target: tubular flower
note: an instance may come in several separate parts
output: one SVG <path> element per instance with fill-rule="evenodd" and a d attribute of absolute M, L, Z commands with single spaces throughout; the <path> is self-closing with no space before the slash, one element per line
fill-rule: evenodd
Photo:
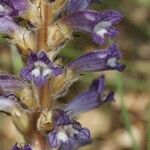
<path fill-rule="evenodd" d="M 41 51 L 37 53 L 31 53 L 28 59 L 28 62 L 26 67 L 21 70 L 21 77 L 24 79 L 26 79 L 30 81 L 35 83 L 35 84 L 39 86 L 43 86 L 46 82 L 47 83 L 49 78 L 52 77 L 53 77 L 57 76 L 63 72 L 63 69 L 61 67 L 57 66 L 52 63 L 44 52 Z"/>
<path fill-rule="evenodd" d="M 64 109 L 56 109 L 53 113 L 53 119 L 55 128 L 48 134 L 48 138 L 51 148 L 60 148 L 60 150 L 74 150 L 78 148 L 87 144 L 91 143 L 91 139 L 89 130 L 87 128 L 83 128 L 79 122 L 78 122 L 74 119 L 73 118 L 81 113 L 92 110 L 101 106 L 102 104 L 113 101 L 113 98 L 114 92 L 110 92 L 107 96 L 104 96 L 103 93 L 105 89 L 104 82 L 104 76 L 102 76 L 98 79 L 93 81 L 93 82 L 88 90 L 77 97 L 65 106 Z"/>
<path fill-rule="evenodd" d="M 114 26 L 120 22 L 122 18 L 122 14 L 118 11 L 109 10 L 102 12 L 98 12 L 91 10 L 84 10 L 82 11 L 78 11 L 66 16 L 62 17 L 62 22 L 66 23 L 68 26 L 75 30 L 83 32 L 90 34 L 93 38 L 94 42 L 98 44 L 103 44 L 107 41 L 105 40 L 108 39 L 115 38 L 118 32 L 118 31 Z"/>
<path fill-rule="evenodd" d="M 84 72 L 90 71 L 94 72 L 97 71 L 110 70 L 114 70 L 123 71 L 125 69 L 125 65 L 121 64 L 120 65 L 117 61 L 121 58 L 121 52 L 119 50 L 118 46 L 116 44 L 112 44 L 108 49 L 101 51 L 103 50 L 94 51 L 86 54 L 69 63 L 68 66 L 70 68 L 77 72 L 81 73 Z"/>
<path fill-rule="evenodd" d="M 54 130 L 49 133 L 48 136 L 49 143 L 51 148 L 59 148 L 62 150 L 72 150 L 76 149 L 81 146 L 85 145 L 91 142 L 90 133 L 88 129 L 84 128 L 81 127 L 80 123 L 79 123 L 74 120 L 69 119 L 69 116 L 62 110 L 56 109 L 53 114 L 54 116 L 55 127 Z"/>
<path fill-rule="evenodd" d="M 114 100 L 113 98 L 114 92 L 110 92 L 106 97 L 103 92 L 104 92 L 105 88 L 104 81 L 104 76 L 101 76 L 101 77 L 93 81 L 89 89 L 85 92 L 78 96 L 68 104 L 66 106 L 64 109 L 69 115 L 75 116 L 83 112 L 89 111 L 98 107 L 105 103 L 110 102 Z"/>

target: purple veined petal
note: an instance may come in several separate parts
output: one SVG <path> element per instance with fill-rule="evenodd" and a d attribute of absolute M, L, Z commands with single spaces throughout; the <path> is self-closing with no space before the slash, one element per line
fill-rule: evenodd
<path fill-rule="evenodd" d="M 76 139 L 74 138 L 70 138 L 68 143 L 64 143 L 60 146 L 59 150 L 76 150 L 80 147 L 84 145 L 84 144 L 79 142 L 77 137 Z"/>
<path fill-rule="evenodd" d="M 81 132 L 80 130 L 77 136 L 81 139 L 80 140 L 88 142 L 87 141 L 91 142 L 89 141 L 91 141 L 90 134 L 89 130 L 86 128 L 82 128 Z"/>
<path fill-rule="evenodd" d="M 51 61 L 49 59 L 47 55 L 42 51 L 38 51 L 40 52 L 34 53 L 32 52 L 29 56 L 28 61 L 26 66 L 22 69 L 20 74 L 22 78 L 31 82 L 32 82 L 38 86 L 41 87 L 45 84 L 47 83 L 50 78 L 51 77 L 55 77 L 63 73 L 63 68 L 56 65 Z"/>
<path fill-rule="evenodd" d="M 52 63 L 49 59 L 45 52 L 41 51 L 41 53 L 38 53 L 38 59 L 42 62 L 43 62 L 48 65 L 52 66 Z"/>
<path fill-rule="evenodd" d="M 53 119 L 55 126 L 68 125 L 71 123 L 69 117 L 64 111 L 59 109 L 55 109 L 53 112 Z"/>
<path fill-rule="evenodd" d="M 11 150 L 31 150 L 33 149 L 29 146 L 31 145 L 26 145 L 23 147 L 16 146 L 18 145 L 16 143 L 12 148 Z"/>
<path fill-rule="evenodd" d="M 61 143 L 57 138 L 57 134 L 56 136 L 57 132 L 50 132 L 48 135 L 48 139 L 50 147 L 55 148 L 59 147 Z"/>
<path fill-rule="evenodd" d="M 118 63 L 118 61 L 121 57 L 121 52 L 119 50 L 118 46 L 116 44 L 112 44 L 108 49 L 95 51 L 94 52 L 90 52 L 82 56 L 71 62 L 67 65 L 70 69 L 72 69 L 77 72 L 79 73 L 86 72 L 94 72 L 108 70 L 112 70 L 123 71 L 125 69 L 125 65 L 121 64 Z"/>
<path fill-rule="evenodd" d="M 123 16 L 122 15 L 119 11 L 109 10 L 102 12 L 93 11 L 89 10 L 84 10 L 82 11 L 75 12 L 69 15 L 62 17 L 61 21 L 67 24 L 68 26 L 76 31 L 84 32 L 87 33 L 93 37 L 94 42 L 100 44 L 104 44 L 106 41 L 106 39 L 116 38 L 118 31 L 113 27 L 116 25 L 121 21 Z"/>
<path fill-rule="evenodd" d="M 101 2 L 101 0 L 69 0 L 67 5 L 66 10 L 67 12 L 72 13 L 83 10 L 89 7 L 92 3 L 97 2 Z"/>
<path fill-rule="evenodd" d="M 27 9 L 27 4 L 28 6 L 27 0 L 0 0 L 1 5 L 6 6 L 6 9 L 10 10 L 9 11 L 8 15 L 9 14 L 11 16 L 17 16 L 18 15 Z"/>
<path fill-rule="evenodd" d="M 54 128 L 48 135 L 48 139 L 51 149 L 56 148 L 60 150 L 75 150 L 80 147 L 84 145 L 89 144 L 91 141 L 90 133 L 88 129 L 82 127 L 79 122 L 76 121 L 70 118 L 65 111 L 59 109 L 55 109 L 53 115 Z M 67 117 L 67 122 L 66 120 Z M 65 121 L 62 121 L 63 120 Z"/>
<path fill-rule="evenodd" d="M 18 24 L 14 24 L 16 23 L 8 16 L 1 16 L 0 19 L 0 32 L 6 34 L 10 34 L 19 29 L 20 28 L 16 25 Z"/>
<path fill-rule="evenodd" d="M 64 111 L 66 111 L 68 115 L 73 116 L 75 116 L 83 112 L 89 111 L 91 110 L 99 107 L 105 103 L 110 102 L 114 100 L 113 98 L 114 92 L 110 92 L 107 96 L 104 97 L 104 93 L 103 93 L 105 88 L 104 85 L 104 76 L 102 76 L 98 79 L 94 80 L 89 89 L 85 92 L 78 96 L 69 103 L 68 103 L 64 109 Z"/>
<path fill-rule="evenodd" d="M 28 2 L 27 4 L 27 0 L 11 0 L 13 6 L 15 10 L 22 11 L 26 10 Z"/>
<path fill-rule="evenodd" d="M 28 84 L 22 80 L 6 72 L 2 71 L 0 71 L 0 87 L 3 91 L 8 92 L 16 91 L 21 89 L 27 86 Z"/>

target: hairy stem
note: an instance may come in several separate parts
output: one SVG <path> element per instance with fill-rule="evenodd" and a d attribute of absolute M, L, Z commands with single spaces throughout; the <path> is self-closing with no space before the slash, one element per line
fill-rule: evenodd
<path fill-rule="evenodd" d="M 33 150 L 49 150 L 48 142 L 47 141 L 45 136 L 40 133 L 37 129 L 37 121 L 39 117 L 40 113 L 41 112 L 38 111 L 34 112 L 33 116 L 33 120 L 32 124 L 33 122 L 33 127 L 31 133 L 30 131 L 30 136 L 31 137 L 27 138 L 27 142 L 31 144 L 33 148 Z"/>
<path fill-rule="evenodd" d="M 50 91 L 50 84 L 51 84 L 49 81 L 48 83 L 44 85 L 44 86 L 39 89 L 40 103 L 41 106 L 45 108 L 51 109 L 52 107 L 52 97 Z"/>
<path fill-rule="evenodd" d="M 41 50 L 48 51 L 48 26 L 52 23 L 53 19 L 52 7 L 51 5 L 46 3 L 46 2 L 43 1 L 45 0 L 41 0 L 40 6 L 41 14 L 41 26 L 38 32 L 37 43 L 37 50 Z"/>

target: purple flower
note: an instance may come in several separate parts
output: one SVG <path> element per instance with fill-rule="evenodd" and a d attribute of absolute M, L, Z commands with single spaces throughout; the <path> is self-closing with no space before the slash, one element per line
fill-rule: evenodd
<path fill-rule="evenodd" d="M 105 89 L 104 82 L 104 76 L 102 76 L 98 79 L 94 80 L 89 89 L 90 90 L 88 90 L 77 97 L 65 106 L 63 110 L 58 109 L 54 110 L 53 115 L 54 128 L 48 135 L 49 145 L 50 143 L 51 148 L 58 148 L 61 150 L 75 150 L 81 146 L 83 146 L 90 143 L 91 142 L 90 133 L 88 129 L 87 128 L 83 128 L 80 123 L 74 120 L 74 117 L 79 114 L 83 112 L 89 111 L 98 107 L 105 103 L 113 101 L 113 98 L 114 92 L 110 92 L 107 96 L 103 95 L 104 89 Z"/>
<path fill-rule="evenodd" d="M 38 86 L 43 86 L 48 81 L 50 77 L 55 77 L 62 73 L 63 71 L 64 70 L 60 67 L 55 65 L 49 60 L 48 56 L 43 52 L 41 51 L 37 53 L 31 53 L 28 59 L 27 66 L 21 70 L 21 76 L 22 78 L 30 81 L 35 83 Z"/>
<path fill-rule="evenodd" d="M 51 148 L 58 148 L 61 150 L 74 150 L 81 146 L 88 144 L 91 142 L 90 133 L 88 129 L 86 128 L 82 128 L 80 124 L 74 120 L 70 119 L 68 115 L 67 115 L 65 111 L 58 109 L 56 109 L 53 114 L 53 117 L 55 126 L 54 130 L 49 133 L 48 136 L 49 143 Z"/>
<path fill-rule="evenodd" d="M 27 7 L 27 1 L 25 0 L 0 0 L 0 31 L 1 33 L 10 34 L 15 31 L 19 29 L 18 25 L 15 22 L 14 17 L 16 17 L 22 14 L 22 13 Z"/>
<path fill-rule="evenodd" d="M 69 0 L 67 4 L 66 11 L 70 13 L 72 13 L 83 10 L 89 7 L 92 3 L 96 2 L 100 2 L 100 0 Z"/>
<path fill-rule="evenodd" d="M 114 92 L 110 92 L 106 97 L 103 92 L 104 92 L 105 88 L 104 81 L 104 76 L 101 76 L 101 77 L 93 81 L 89 89 L 85 92 L 78 96 L 68 104 L 66 106 L 64 109 L 65 113 L 66 111 L 68 115 L 73 117 L 80 114 L 80 113 L 89 111 L 99 107 L 105 103 L 110 102 L 114 100 L 113 98 Z"/>
<path fill-rule="evenodd" d="M 4 10 L 2 10 L 1 9 L 0 14 L 4 12 L 8 13 L 6 14 L 12 16 L 13 17 L 19 15 L 24 11 L 26 10 L 27 6 L 27 0 L 0 0 L 1 7 L 4 7 Z"/>
<path fill-rule="evenodd" d="M 65 23 L 71 28 L 78 31 L 85 32 L 89 34 L 93 37 L 94 42 L 98 44 L 103 44 L 105 43 L 107 38 L 110 39 L 115 38 L 118 32 L 116 28 L 114 26 L 119 22 L 120 22 L 123 16 L 122 15 L 119 11 L 108 10 L 103 12 L 99 12 L 88 10 L 84 10 L 82 11 L 78 11 L 69 15 L 64 16 L 61 20 Z"/>
<path fill-rule="evenodd" d="M 13 19 L 8 16 L 5 16 L 1 17 L 0 15 L 0 31 L 1 33 L 10 34 L 12 33 L 16 30 L 18 30 L 18 27 L 17 24 L 12 20 Z"/>
<path fill-rule="evenodd" d="M 87 53 L 73 61 L 68 64 L 68 67 L 79 73 L 90 71 L 94 72 L 96 71 L 113 70 L 123 71 L 125 67 L 125 65 L 121 64 L 120 65 L 117 61 L 121 58 L 121 52 L 119 50 L 118 46 L 116 44 L 112 44 L 108 49 L 102 51 L 100 50 L 92 52 Z"/>
<path fill-rule="evenodd" d="M 11 92 L 19 90 L 27 86 L 27 83 L 20 79 L 12 75 L 7 72 L 1 71 L 0 74 L 0 87 L 2 91 L 3 89 L 3 92 Z"/>
<path fill-rule="evenodd" d="M 32 150 L 30 146 L 31 145 L 26 145 L 23 147 L 18 147 L 16 143 L 11 150 Z"/>

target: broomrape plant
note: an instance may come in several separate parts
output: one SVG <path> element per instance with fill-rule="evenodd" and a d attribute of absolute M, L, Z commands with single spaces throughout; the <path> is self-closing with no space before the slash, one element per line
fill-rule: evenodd
<path fill-rule="evenodd" d="M 58 98 L 64 96 L 72 84 L 79 79 L 80 75 L 86 72 L 95 72 L 107 70 L 111 70 L 124 71 L 125 65 L 119 63 L 118 61 L 121 57 L 121 53 L 116 43 L 113 43 L 105 49 L 99 49 L 85 54 L 63 66 L 65 64 L 58 60 L 57 60 L 59 52 L 63 50 L 63 46 L 68 42 L 73 39 L 73 32 L 82 32 L 89 35 L 93 40 L 93 42 L 100 45 L 105 44 L 111 39 L 112 41 L 117 36 L 118 32 L 116 26 L 121 20 L 123 16 L 119 11 L 110 10 L 99 12 L 88 9 L 91 4 L 102 2 L 99 0 L 0 0 L 0 32 L 8 37 L 9 42 L 16 46 L 25 64 L 25 67 L 21 69 L 19 77 L 17 77 L 4 71 L 0 71 L 0 87 L 2 91 L 0 98 L 0 111 L 10 115 L 15 126 L 24 136 L 26 143 L 24 144 L 16 143 L 12 146 L 12 150 L 75 150 L 82 146 L 92 143 L 90 132 L 87 128 L 82 127 L 80 123 L 76 121 L 76 116 L 84 112 L 89 111 L 114 100 L 114 92 L 111 92 L 106 95 L 104 93 L 105 87 L 103 75 L 93 81 L 88 89 L 63 106 L 56 106 L 55 104 Z"/>

